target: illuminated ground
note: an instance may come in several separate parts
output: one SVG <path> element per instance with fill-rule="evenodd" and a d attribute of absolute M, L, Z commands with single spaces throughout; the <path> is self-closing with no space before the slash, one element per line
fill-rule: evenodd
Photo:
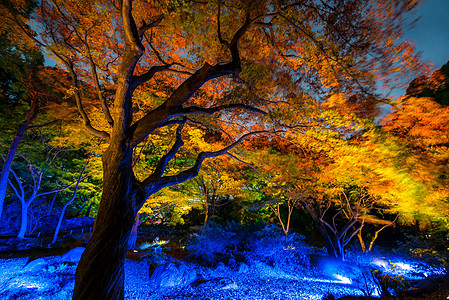
<path fill-rule="evenodd" d="M 203 278 L 205 283 L 197 286 L 191 285 L 183 287 L 160 288 L 150 285 L 148 277 L 148 271 L 149 267 L 146 259 L 126 261 L 126 288 L 125 299 L 267 299 L 320 299 L 329 294 L 339 297 L 350 295 L 363 295 L 362 289 L 372 288 L 371 292 L 373 296 L 377 295 L 376 286 L 373 282 L 366 284 L 363 279 L 368 269 L 363 270 L 363 263 L 407 279 L 419 281 L 434 274 L 443 273 L 442 269 L 434 268 L 417 261 L 408 261 L 398 258 L 380 258 L 373 255 L 364 257 L 365 262 L 360 261 L 342 265 L 335 264 L 331 260 L 320 264 L 298 267 L 295 274 L 286 273 L 282 269 L 269 266 L 261 262 L 251 262 L 244 272 L 238 272 L 238 264 L 232 267 L 222 264 L 217 268 L 207 268 L 189 263 L 190 267 L 196 270 L 197 274 Z M 63 262 L 61 258 L 55 256 L 38 259 L 26 265 L 28 258 L 4 259 L 0 261 L 0 299 L 69 299 L 74 285 L 74 275 L 76 264 Z M 221 286 L 213 283 L 213 280 L 225 280 L 226 284 Z"/>

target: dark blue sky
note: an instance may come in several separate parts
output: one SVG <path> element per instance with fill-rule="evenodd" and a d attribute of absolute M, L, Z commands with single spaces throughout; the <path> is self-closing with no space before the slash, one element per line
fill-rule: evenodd
<path fill-rule="evenodd" d="M 418 51 L 422 51 L 422 57 L 434 63 L 436 68 L 439 68 L 449 60 L 449 0 L 426 0 L 423 5 L 420 6 L 414 16 L 421 16 L 414 28 L 405 31 L 405 38 L 416 43 L 416 48 Z"/>

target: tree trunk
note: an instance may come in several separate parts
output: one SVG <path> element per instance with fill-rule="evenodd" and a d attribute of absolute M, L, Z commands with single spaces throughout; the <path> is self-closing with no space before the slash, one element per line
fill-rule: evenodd
<path fill-rule="evenodd" d="M 21 224 L 19 232 L 17 236 L 17 238 L 19 238 L 23 239 L 25 236 L 25 235 L 27 228 L 27 218 L 28 204 L 22 202 L 21 217 Z"/>
<path fill-rule="evenodd" d="M 316 221 L 317 226 L 321 236 L 322 236 L 323 240 L 324 240 L 326 249 L 327 249 L 328 255 L 333 257 L 338 258 L 338 255 L 334 245 L 331 238 L 328 233 L 326 229 L 325 225 L 318 221 Z"/>
<path fill-rule="evenodd" d="M 91 202 L 86 211 L 85 216 L 85 217 L 89 217 L 90 213 L 93 203 L 94 202 Z"/>
<path fill-rule="evenodd" d="M 141 215 L 138 212 L 136 216 L 136 220 L 134 223 L 131 231 L 131 235 L 128 242 L 128 250 L 132 250 L 135 249 L 136 245 L 137 238 L 138 232 L 138 228 L 140 220 L 139 216 Z"/>
<path fill-rule="evenodd" d="M 54 236 L 52 241 L 50 245 L 55 243 L 62 223 L 65 211 L 69 205 L 73 202 L 76 197 L 79 185 L 82 179 L 82 177 L 88 163 L 88 161 L 87 161 L 84 166 L 79 176 L 72 196 L 70 200 L 64 204 L 64 205 L 60 214 L 60 215 L 57 226 L 55 230 Z"/>
<path fill-rule="evenodd" d="M 4 200 L 6 195 L 6 191 L 8 182 L 8 178 L 10 173 L 12 164 L 16 154 L 18 146 L 30 124 L 35 120 L 39 111 L 39 107 L 38 103 L 37 94 L 35 94 L 32 101 L 24 121 L 19 127 L 8 151 L 7 156 L 4 162 L 0 176 L 0 219 L 1 219 L 3 207 Z"/>
<path fill-rule="evenodd" d="M 205 215 L 204 222 L 204 226 L 206 226 L 208 221 L 209 213 L 209 205 L 207 197 L 206 200 L 204 204 Z"/>
<path fill-rule="evenodd" d="M 333 243 L 336 255 L 336 259 L 337 258 L 343 261 L 345 260 L 344 249 L 344 247 L 342 243 L 341 239 L 340 239 L 335 236 L 334 239 L 334 243 Z"/>
<path fill-rule="evenodd" d="M 58 194 L 59 193 L 55 193 L 52 199 L 52 201 L 49 209 L 47 213 L 47 216 L 50 216 L 52 210 L 57 196 Z"/>
<path fill-rule="evenodd" d="M 75 278 L 75 286 L 72 299 L 83 300 L 124 299 L 124 263 L 128 245 L 128 241 L 137 212 L 134 204 L 136 195 L 141 195 L 133 192 L 132 150 L 123 151 L 121 146 L 114 148 L 112 143 L 102 158 L 104 171 L 103 180 L 103 192 L 92 235 L 77 267 Z"/>

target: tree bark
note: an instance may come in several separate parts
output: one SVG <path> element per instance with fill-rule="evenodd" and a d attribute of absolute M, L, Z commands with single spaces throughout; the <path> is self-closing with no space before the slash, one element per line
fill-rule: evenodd
<path fill-rule="evenodd" d="M 64 205 L 60 214 L 60 215 L 57 226 L 56 227 L 52 241 L 50 244 L 50 245 L 55 243 L 61 226 L 66 208 L 71 204 L 76 197 L 79 185 L 83 178 L 82 177 L 88 163 L 88 161 L 87 161 L 84 166 L 79 176 L 72 196 L 70 200 L 66 203 Z"/>
<path fill-rule="evenodd" d="M 25 237 L 27 226 L 27 219 L 28 203 L 22 203 L 21 216 L 21 224 L 19 232 L 17 236 L 17 238 L 23 239 Z"/>
<path fill-rule="evenodd" d="M 140 194 L 133 192 L 132 154 L 132 150 L 127 149 L 123 152 L 122 147 L 114 147 L 112 143 L 103 157 L 104 174 L 103 179 L 103 192 L 92 236 L 81 258 L 76 271 L 73 299 L 85 300 L 116 299 L 124 299 L 124 264 L 126 253 L 128 249 L 128 242 L 137 212 L 135 207 L 136 199 Z"/>
<path fill-rule="evenodd" d="M 138 228 L 140 220 L 140 215 L 141 214 L 137 213 L 135 222 L 134 223 L 131 231 L 131 235 L 128 242 L 128 250 L 132 250 L 136 248 L 136 244 L 138 232 Z"/>

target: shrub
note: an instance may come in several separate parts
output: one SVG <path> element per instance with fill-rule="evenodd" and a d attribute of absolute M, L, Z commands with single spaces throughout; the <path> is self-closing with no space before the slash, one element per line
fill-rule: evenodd
<path fill-rule="evenodd" d="M 187 248 L 195 258 L 199 258 L 208 263 L 216 263 L 219 261 L 225 261 L 230 258 L 235 258 L 239 260 L 262 261 L 270 265 L 280 267 L 294 267 L 299 264 L 308 265 L 308 255 L 312 252 L 311 248 L 302 241 L 304 237 L 300 235 L 293 233 L 286 235 L 277 227 L 273 225 L 262 226 L 258 225 L 243 226 L 235 223 L 229 223 L 224 227 L 214 223 L 210 223 L 207 227 L 204 228 L 202 233 L 191 240 Z"/>
<path fill-rule="evenodd" d="M 262 261 L 268 264 L 284 268 L 289 267 L 294 267 L 299 264 L 304 265 L 309 265 L 309 260 L 308 255 L 312 254 L 312 249 L 303 242 L 304 236 L 294 233 L 290 233 L 286 236 L 281 229 L 273 225 L 266 225 L 263 229 L 253 233 L 246 242 L 246 247 L 247 249 L 245 255 L 249 259 Z"/>
<path fill-rule="evenodd" d="M 215 263 L 219 261 L 224 256 L 229 256 L 233 254 L 229 252 L 233 247 L 235 250 L 235 233 L 227 230 L 220 225 L 212 222 L 210 222 L 207 226 L 203 228 L 202 232 L 189 242 L 189 243 L 185 249 L 189 250 L 191 255 L 195 257 L 203 260 L 207 263 Z"/>

